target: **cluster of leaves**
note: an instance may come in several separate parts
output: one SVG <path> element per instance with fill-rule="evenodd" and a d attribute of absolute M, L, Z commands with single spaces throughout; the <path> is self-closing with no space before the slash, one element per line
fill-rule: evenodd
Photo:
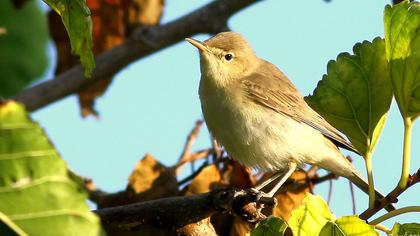
<path fill-rule="evenodd" d="M 321 197 L 312 195 L 307 193 L 302 205 L 297 209 L 291 212 L 291 216 L 287 223 L 281 219 L 276 217 L 270 217 L 258 224 L 252 231 L 250 235 L 253 236 L 258 236 L 305 235 L 314 235 L 327 236 L 336 235 L 341 236 L 372 235 L 379 235 L 379 233 L 375 231 L 374 226 L 367 224 L 357 216 L 344 216 L 337 219 L 335 217 L 330 211 L 326 202 Z M 413 223 L 401 225 L 397 223 L 389 234 L 390 236 L 411 235 L 417 235 L 420 231 L 420 224 Z"/>
<path fill-rule="evenodd" d="M 398 104 L 403 117 L 411 117 L 413 121 L 420 113 L 420 80 L 418 72 L 420 57 L 420 38 L 418 37 L 420 25 L 420 8 L 418 3 L 409 3 L 405 1 L 393 7 L 387 6 L 384 13 L 385 31 L 385 40 L 377 38 L 370 42 L 357 43 L 354 47 L 354 56 L 344 52 L 338 56 L 336 61 L 329 61 L 327 73 L 319 83 L 313 95 L 307 97 L 306 101 L 319 113 L 348 137 L 360 153 L 365 154 L 373 151 L 383 127 L 393 94 Z"/>
<path fill-rule="evenodd" d="M 327 73 L 319 83 L 313 94 L 306 98 L 307 103 L 328 121 L 349 137 L 356 148 L 366 159 L 368 164 L 371 155 L 377 143 L 389 109 L 393 95 L 398 103 L 406 128 L 405 143 L 404 158 L 409 160 L 409 134 L 406 130 L 411 128 L 411 124 L 420 114 L 420 76 L 419 72 L 420 58 L 420 7 L 418 3 L 411 3 L 405 1 L 397 5 L 386 7 L 384 12 L 385 32 L 385 40 L 376 37 L 372 42 L 365 41 L 357 44 L 353 47 L 354 56 L 344 52 L 338 56 L 336 60 L 328 62 Z M 346 216 L 336 219 L 331 213 L 323 200 L 313 196 L 307 196 L 302 206 L 293 212 L 287 223 L 279 219 L 270 218 L 258 225 L 250 235 L 287 235 L 289 228 L 296 235 L 378 235 L 373 226 L 369 225 L 357 216 Z M 407 224 L 401 225 L 396 223 L 389 235 L 405 235 L 409 233 L 420 234 L 420 224 Z M 404 164 L 401 181 L 407 182 L 408 177 L 407 166 Z M 368 175 L 372 174 L 368 167 Z"/>
<path fill-rule="evenodd" d="M 290 218 L 287 223 L 278 218 L 270 217 L 266 220 L 258 224 L 251 234 L 252 236 L 269 235 L 290 235 L 290 231 L 295 235 L 319 235 L 323 236 L 336 235 L 380 235 L 374 230 L 374 226 L 369 225 L 364 221 L 356 216 L 346 216 L 336 219 L 335 217 L 330 211 L 326 202 L 319 196 L 315 196 L 308 193 L 305 198 L 302 205 L 297 209 L 293 211 Z"/>

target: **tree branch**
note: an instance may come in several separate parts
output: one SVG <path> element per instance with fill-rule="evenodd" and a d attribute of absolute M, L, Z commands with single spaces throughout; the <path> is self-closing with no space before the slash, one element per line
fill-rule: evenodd
<path fill-rule="evenodd" d="M 173 197 L 159 199 L 121 206 L 99 209 L 95 211 L 102 221 L 102 225 L 109 235 L 121 231 L 130 231 L 149 230 L 154 228 L 168 231 L 174 231 L 189 224 L 195 223 L 211 216 L 216 213 L 231 211 L 242 216 L 246 215 L 247 219 L 251 221 L 258 221 L 265 216 L 260 213 L 262 205 L 274 207 L 275 201 L 271 198 L 261 197 L 258 192 L 251 190 L 238 190 L 232 188 L 228 189 L 223 189 L 215 190 L 211 192 L 197 195 Z"/>
<path fill-rule="evenodd" d="M 105 228 L 107 232 L 120 231 L 128 230 L 129 231 L 152 227 L 166 229 L 168 231 L 185 225 L 199 221 L 210 216 L 218 211 L 212 201 L 221 201 L 220 191 L 215 193 L 209 193 L 198 195 L 182 197 L 172 197 L 115 207 L 100 209 L 95 211 L 101 219 L 103 227 Z"/>
<path fill-rule="evenodd" d="M 17 95 L 14 99 L 25 104 L 28 111 L 32 111 L 36 110 L 61 99 L 76 92 L 82 88 L 97 80 L 105 79 L 121 70 L 129 64 L 139 59 L 143 58 L 193 35 L 201 33 L 215 33 L 227 30 L 227 22 L 228 18 L 237 12 L 257 2 L 259 0 L 216 0 L 178 19 L 163 25 L 151 27 L 137 28 L 126 42 L 96 57 L 96 66 L 90 79 L 86 79 L 83 75 L 83 71 L 82 66 L 78 65 L 50 80 L 34 86 Z"/>

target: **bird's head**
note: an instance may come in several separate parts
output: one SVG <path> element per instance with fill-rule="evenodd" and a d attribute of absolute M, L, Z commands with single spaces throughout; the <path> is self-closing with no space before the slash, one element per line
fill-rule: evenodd
<path fill-rule="evenodd" d="M 199 49 L 200 57 L 201 73 L 203 78 L 214 80 L 213 82 L 221 85 L 225 85 L 251 73 L 258 63 L 257 58 L 248 42 L 240 34 L 232 32 L 224 32 L 218 34 L 211 38 L 203 42 L 190 38 L 186 38 L 186 40 Z"/>

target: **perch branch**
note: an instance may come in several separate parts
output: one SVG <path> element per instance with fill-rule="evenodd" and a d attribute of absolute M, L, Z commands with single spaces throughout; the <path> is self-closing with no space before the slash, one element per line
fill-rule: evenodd
<path fill-rule="evenodd" d="M 28 111 L 32 111 L 36 110 L 77 92 L 77 91 L 95 81 L 108 78 L 127 66 L 131 63 L 177 43 L 187 37 L 201 33 L 215 33 L 227 30 L 227 21 L 229 17 L 241 10 L 259 1 L 257 0 L 216 0 L 178 19 L 163 25 L 151 27 L 140 27 L 134 30 L 133 34 L 122 44 L 110 50 L 103 53 L 96 57 L 96 66 L 90 79 L 85 79 L 82 67 L 78 65 L 59 75 L 55 78 L 39 84 L 25 90 L 14 98 L 16 100 L 25 104 Z"/>
<path fill-rule="evenodd" d="M 204 194 L 191 196 L 166 198 L 138 203 L 115 207 L 100 209 L 95 211 L 101 219 L 103 226 L 107 232 L 140 230 L 146 228 L 164 228 L 169 231 L 183 226 L 192 223 L 199 221 L 210 216 L 218 211 L 217 205 L 219 201 L 223 201 L 223 191 L 218 191 Z"/>
<path fill-rule="evenodd" d="M 123 231 L 135 231 L 153 228 L 163 229 L 169 231 L 173 231 L 188 224 L 194 223 L 220 212 L 232 211 L 240 215 L 247 215 L 247 220 L 254 221 L 259 221 L 263 216 L 259 214 L 260 210 L 257 206 L 263 204 L 270 206 L 274 206 L 274 200 L 271 198 L 258 197 L 258 193 L 253 191 L 249 191 L 230 189 L 220 189 L 208 193 L 196 195 L 188 196 L 171 197 L 121 206 L 99 209 L 95 211 L 102 221 L 102 225 L 108 233 L 113 233 Z M 253 207 L 249 207 L 249 203 L 256 203 Z"/>

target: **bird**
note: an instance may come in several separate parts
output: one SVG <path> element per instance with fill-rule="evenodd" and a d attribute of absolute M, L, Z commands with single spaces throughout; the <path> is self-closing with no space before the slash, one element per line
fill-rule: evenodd
<path fill-rule="evenodd" d="M 340 151 L 339 147 L 358 153 L 354 146 L 342 136 L 340 132 L 309 106 L 297 89 L 284 73 L 273 64 L 257 56 L 248 41 L 241 35 L 235 32 L 222 32 L 202 42 L 189 37 L 185 39 L 199 50 L 201 78 L 199 84 L 199 95 L 203 117 L 212 136 L 223 146 L 227 153 L 242 164 L 263 171 L 270 171 L 277 174 L 256 187 L 258 191 L 271 182 L 282 176 L 282 177 L 268 194 L 272 198 L 275 193 L 297 168 L 302 168 L 307 164 L 318 166 L 340 176 L 344 176 L 367 194 L 369 190 L 369 185 L 348 160 Z M 376 198 L 380 199 L 384 196 L 376 191 Z M 393 207 L 388 205 L 387 209 L 392 211 Z"/>

